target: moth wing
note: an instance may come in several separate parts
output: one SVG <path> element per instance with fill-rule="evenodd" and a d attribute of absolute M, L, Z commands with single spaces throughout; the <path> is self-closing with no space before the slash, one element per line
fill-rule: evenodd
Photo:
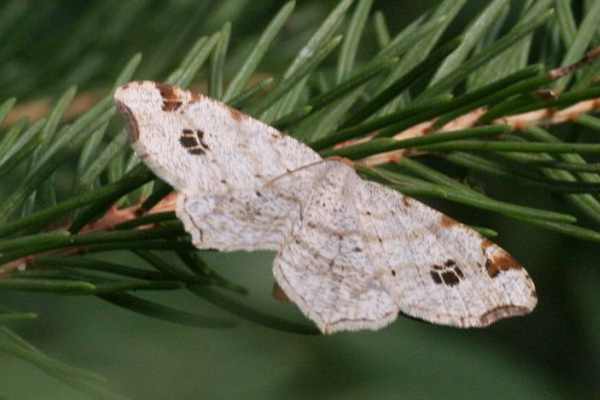
<path fill-rule="evenodd" d="M 533 310 L 537 302 L 534 284 L 524 268 L 505 251 L 466 226 L 419 202 L 377 183 L 364 181 L 355 183 L 357 211 L 364 234 L 369 238 L 370 252 L 376 256 L 376 261 L 385 267 L 384 285 L 403 313 L 413 317 L 434 323 L 462 327 L 483 327 L 503 318 L 527 314 Z"/>
<path fill-rule="evenodd" d="M 204 140 L 210 151 L 209 158 L 218 164 L 223 177 L 229 182 L 230 186 L 239 189 L 245 188 L 249 189 L 258 188 L 276 178 L 305 166 L 321 160 L 320 156 L 310 148 L 297 140 L 280 132 L 266 124 L 215 100 L 202 96 L 200 100 L 189 103 L 182 112 L 192 125 L 204 131 Z"/>
<path fill-rule="evenodd" d="M 381 328 L 394 320 L 399 312 L 433 323 L 462 327 L 483 327 L 503 318 L 527 314 L 536 306 L 535 288 L 526 271 L 509 254 L 474 231 L 419 202 L 381 185 L 361 180 L 351 168 L 336 162 L 311 195 L 304 207 L 302 225 L 292 233 L 275 260 L 274 273 L 280 287 L 323 332 Z"/>
<path fill-rule="evenodd" d="M 229 251 L 279 250 L 292 231 L 292 227 L 302 219 L 303 202 L 314 181 L 323 170 L 322 165 L 318 164 L 313 166 L 297 170 L 292 173 L 286 173 L 256 189 L 245 188 L 232 190 L 222 194 L 179 193 L 177 201 L 176 212 L 179 219 L 183 221 L 185 229 L 191 234 L 194 245 L 199 248 Z"/>
<path fill-rule="evenodd" d="M 178 198 L 177 213 L 187 231 L 191 233 L 195 246 L 204 249 L 214 249 L 226 251 L 243 250 L 278 250 L 274 263 L 274 276 L 286 295 L 324 332 L 330 333 L 341 330 L 376 329 L 386 325 L 397 317 L 398 308 L 380 280 L 369 256 L 357 250 L 365 246 L 358 221 L 351 210 L 352 202 L 348 195 L 352 189 L 344 183 L 349 172 L 354 174 L 353 170 L 337 162 L 325 161 L 283 175 L 255 190 L 237 190 L 221 195 L 202 195 L 183 193 Z"/>
<path fill-rule="evenodd" d="M 172 86 L 149 81 L 131 82 L 118 88 L 114 96 L 120 110 L 128 117 L 132 144 L 139 157 L 159 176 L 179 191 L 220 194 L 232 189 L 257 188 L 275 177 L 320 159 L 314 151 L 305 145 L 265 124 L 210 98 Z"/>
<path fill-rule="evenodd" d="M 361 180 L 352 169 L 339 162 L 325 161 L 283 176 L 257 190 L 242 190 L 218 196 L 181 196 L 177 211 L 198 248 L 212 248 L 220 250 L 279 250 L 274 262 L 274 276 L 286 295 L 325 333 L 348 330 L 379 329 L 395 320 L 399 312 L 434 323 L 465 327 L 487 326 L 499 319 L 528 313 L 536 306 L 535 287 L 526 272 L 510 255 L 469 228 L 418 202 L 378 184 Z"/>
<path fill-rule="evenodd" d="M 354 210 L 352 176 L 356 177 L 354 170 L 339 162 L 327 161 L 327 172 L 318 180 L 305 200 L 301 219 L 280 250 L 274 261 L 274 277 L 289 299 L 294 302 L 307 317 L 314 321 L 322 332 L 329 333 L 346 330 L 379 329 L 395 320 L 399 310 L 393 298 L 388 292 L 381 278 L 383 270 L 374 260 L 368 249 L 369 244 Z"/>

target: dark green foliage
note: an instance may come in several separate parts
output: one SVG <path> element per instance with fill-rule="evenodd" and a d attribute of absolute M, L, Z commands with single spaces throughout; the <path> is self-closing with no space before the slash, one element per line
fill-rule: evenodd
<path fill-rule="evenodd" d="M 196 251 L 172 212 L 143 215 L 105 230 L 90 232 L 85 229 L 111 210 L 142 204 L 141 210 L 149 210 L 171 191 L 131 154 L 122 120 L 116 116 L 111 94 L 114 88 L 132 79 L 153 79 L 184 86 L 206 84 L 209 94 L 289 133 L 326 155 L 356 159 L 404 148 L 426 154 L 402 159 L 393 166 L 356 166 L 361 175 L 454 212 L 483 233 L 516 245 L 527 232 L 531 245 L 520 243 L 522 255 L 566 242 L 583 254 L 600 244 L 600 119 L 588 113 L 560 126 L 532 126 L 519 131 L 493 121 L 500 117 L 542 109 L 560 110 L 600 95 L 597 83 L 599 62 L 593 60 L 557 80 L 555 68 L 576 63 L 599 41 L 600 3 L 592 1 L 438 1 L 406 23 L 395 27 L 397 2 L 366 0 L 296 2 L 263 1 L 260 7 L 247 0 L 165 2 L 101 0 L 69 5 L 9 0 L 0 5 L 0 57 L 0 123 L 33 100 L 49 96 L 55 99 L 51 108 L 36 120 L 20 119 L 0 126 L 0 294 L 0 354 L 19 358 L 92 398 L 125 398 L 106 389 L 111 385 L 103 378 L 52 359 L 7 328 L 41 326 L 35 301 L 21 301 L 37 313 L 2 308 L 30 296 L 96 298 L 142 316 L 173 323 L 165 331 L 199 327 L 207 344 L 222 337 L 243 341 L 246 334 L 274 338 L 274 346 L 320 346 L 318 340 L 334 343 L 331 356 L 304 361 L 314 370 L 325 374 L 328 361 L 350 376 L 370 376 L 366 366 L 382 367 L 363 349 L 349 362 L 342 347 L 348 337 L 318 338 L 309 322 L 292 315 L 280 316 L 248 298 L 247 282 L 258 282 L 218 264 L 228 256 Z M 545 374 L 554 387 L 541 394 L 533 389 L 540 386 L 516 383 L 515 396 L 586 397 L 600 392 L 593 368 L 600 368 L 599 319 L 590 318 L 589 327 L 579 327 L 577 340 L 557 333 L 556 341 L 572 352 L 543 348 L 534 332 L 503 330 L 496 339 L 517 361 L 529 358 L 518 350 L 532 351 L 531 369 L 518 367 L 519 374 Z M 312 390 L 291 378 L 284 393 L 268 393 L 263 397 L 332 397 L 403 397 L 458 396 L 483 393 L 492 398 L 506 395 L 491 377 L 497 373 L 506 378 L 519 376 L 497 358 L 487 365 L 476 351 L 466 353 L 472 359 L 441 363 L 475 380 L 480 361 L 490 389 L 472 392 L 454 388 L 451 379 L 439 383 L 417 382 L 428 389 L 412 390 L 404 383 L 389 388 L 389 383 L 414 378 L 414 373 L 381 368 L 381 390 L 345 389 L 341 381 L 321 378 Z M 542 291 L 541 307 L 559 307 L 572 321 L 541 320 L 544 329 L 566 329 L 568 323 L 588 324 L 573 311 L 593 313 L 599 281 L 596 267 L 588 281 L 580 276 L 565 284 L 562 272 L 533 265 L 534 276 L 558 292 Z M 477 127 L 395 141 L 390 137 L 416 124 L 434 120 L 433 129 L 482 106 L 487 108 Z M 374 344 L 375 354 L 400 360 L 411 352 L 385 355 L 384 348 L 400 333 L 391 327 L 380 347 L 374 335 L 356 336 Z M 93 106 L 73 118 L 67 111 L 83 92 L 98 97 Z M 203 384 L 212 386 L 206 370 L 183 371 L 182 381 L 202 376 Z M 555 303 L 551 299 L 582 289 L 569 301 L 589 307 Z M 373 140 L 340 148 L 335 145 L 376 132 Z M 438 367 L 424 362 L 432 348 L 422 347 L 417 369 Z M 190 311 L 174 297 L 185 294 L 201 311 Z M 11 268 L 11 263 L 33 255 L 26 270 Z M 419 325 L 409 326 L 411 343 L 420 343 Z M 539 96 L 538 89 L 560 90 L 558 98 Z M 124 390 L 133 397 L 152 396 L 151 390 Z M 478 332 L 473 338 L 479 347 L 486 342 Z M 221 363 L 218 355 L 202 366 Z M 245 395 L 227 387 L 223 393 Z M 589 257 L 596 265 L 600 260 L 597 253 Z M 260 332 L 245 332 L 245 323 Z M 109 354 L 115 363 L 123 354 Z M 561 365 L 564 354 L 574 357 Z M 582 374 L 573 371 L 583 362 Z M 506 220 L 518 221 L 507 229 Z M 210 387 L 205 393 L 222 393 Z"/>

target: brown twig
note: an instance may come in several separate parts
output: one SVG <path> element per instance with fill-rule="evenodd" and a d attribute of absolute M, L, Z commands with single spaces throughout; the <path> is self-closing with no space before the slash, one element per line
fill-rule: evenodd
<path fill-rule="evenodd" d="M 575 120 L 585 113 L 600 109 L 600 98 L 582 101 L 562 110 L 556 110 L 552 108 L 547 108 L 539 110 L 495 119 L 492 124 L 509 125 L 514 131 L 522 130 L 530 126 L 559 124 Z M 432 133 L 436 134 L 470 128 L 476 125 L 479 120 L 487 111 L 487 107 L 480 107 L 447 123 L 442 127 L 432 132 L 435 120 L 425 122 L 414 126 L 396 134 L 393 138 L 397 140 L 402 140 L 427 135 Z M 553 69 L 548 72 L 548 77 L 552 80 L 557 80 L 566 76 L 600 58 L 600 46 L 587 52 L 582 59 L 570 65 Z M 420 153 L 412 149 L 403 149 L 371 156 L 359 161 L 360 163 L 371 167 L 384 164 L 397 162 L 403 157 Z M 368 141 L 377 135 L 373 133 L 363 138 L 338 144 L 335 148 L 339 148 Z M 550 91 L 546 94 L 554 98 L 559 96 Z"/>
<path fill-rule="evenodd" d="M 600 98 L 582 101 L 572 106 L 559 111 L 549 108 L 534 111 L 515 115 L 498 118 L 492 121 L 492 125 L 496 124 L 507 125 L 517 132 L 531 126 L 559 124 L 576 120 L 583 114 L 600 109 Z M 425 122 L 409 128 L 395 135 L 394 139 L 401 140 L 433 134 L 437 134 L 470 128 L 476 125 L 479 119 L 487 112 L 487 108 L 480 107 L 449 122 L 439 129 L 432 131 L 435 120 Z M 371 167 L 384 164 L 398 162 L 401 158 L 419 153 L 413 149 L 403 149 L 370 156 L 358 162 Z M 335 147 L 339 148 L 372 140 L 373 134 L 355 141 L 347 141 Z"/>
<path fill-rule="evenodd" d="M 84 234 L 101 231 L 108 231 L 113 229 L 120 224 L 137 218 L 144 215 L 166 212 L 175 210 L 177 193 L 173 192 L 166 196 L 149 211 L 140 211 L 142 203 L 141 201 L 134 205 L 126 208 L 120 209 L 115 206 L 111 207 L 102 217 L 88 224 L 81 229 L 81 233 Z M 47 252 L 26 256 L 0 266 L 0 279 L 8 276 L 12 273 L 18 270 L 24 270 L 32 263 L 35 258 L 41 255 L 47 255 L 51 254 L 56 255 L 67 255 L 80 254 L 83 249 L 79 248 L 69 248 L 69 249 Z M 55 228 L 58 229 L 67 229 L 71 223 L 67 223 Z M 143 225 L 135 228 L 138 229 L 147 229 L 152 228 L 152 225 Z"/>

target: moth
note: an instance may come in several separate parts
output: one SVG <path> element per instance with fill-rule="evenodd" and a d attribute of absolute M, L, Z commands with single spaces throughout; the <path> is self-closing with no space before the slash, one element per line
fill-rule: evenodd
<path fill-rule="evenodd" d="M 128 118 L 131 143 L 138 156 L 162 179 L 178 191 L 176 211 L 197 248 L 236 251 L 272 250 L 276 252 L 273 267 L 274 279 L 289 299 L 324 333 L 382 328 L 395 320 L 400 313 L 433 323 L 464 328 L 487 326 L 500 319 L 528 314 L 537 304 L 535 286 L 524 268 L 504 250 L 464 225 L 421 203 L 383 185 L 360 178 L 352 167 L 338 160 L 323 159 L 309 147 L 263 123 L 208 97 L 165 84 L 144 81 L 128 83 L 117 89 L 114 98 L 119 109 Z"/>

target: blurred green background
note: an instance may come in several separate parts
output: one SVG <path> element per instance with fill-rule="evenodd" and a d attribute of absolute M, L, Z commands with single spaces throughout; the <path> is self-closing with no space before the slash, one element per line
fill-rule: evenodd
<path fill-rule="evenodd" d="M 147 318 L 89 297 L 56 297 L 27 294 L 1 294 L 3 304 L 41 314 L 37 321 L 10 325 L 25 338 L 55 358 L 105 375 L 112 390 L 135 399 L 241 398 L 272 399 L 339 398 L 349 399 L 504 398 L 548 399 L 571 398 L 599 398 L 600 389 L 600 314 L 593 308 L 600 303 L 599 246 L 553 234 L 495 216 L 440 202 L 429 202 L 465 222 L 489 227 L 501 233 L 497 241 L 525 265 L 537 285 L 540 302 L 533 315 L 501 322 L 485 330 L 456 330 L 401 318 L 390 327 L 375 333 L 346 333 L 322 338 L 281 333 L 243 321 L 188 294 L 172 292 L 144 296 L 202 314 L 225 317 L 239 323 L 230 330 L 193 329 Z M 216 30 L 227 20 L 234 22 L 226 77 L 231 77 L 257 36 L 284 2 L 278 1 L 136 1 L 40 2 L 16 0 L 0 6 L 0 60 L 0 97 L 17 96 L 23 102 L 57 95 L 75 82 L 81 90 L 106 89 L 115 75 L 135 52 L 141 51 L 145 56 L 136 78 L 164 78 L 199 35 Z M 215 253 L 205 258 L 224 275 L 250 289 L 247 303 L 263 311 L 299 321 L 305 321 L 293 305 L 276 303 L 271 297 L 271 254 Z M 83 399 L 87 397 L 24 362 L 0 353 L 0 399 Z M 266 73 L 280 73 L 337 1 L 304 1 L 299 1 L 295 11 L 259 70 Z M 471 175 L 463 177 L 482 184 L 493 197 L 550 207 L 561 201 L 525 187 Z M 438 3 L 434 0 L 415 2 L 377 0 L 373 8 L 384 12 L 393 34 Z M 470 0 L 449 30 L 457 33 L 487 2 Z M 367 59 L 374 39 L 362 42 L 360 58 Z M 119 262 L 140 262 L 125 255 L 113 254 Z"/>

